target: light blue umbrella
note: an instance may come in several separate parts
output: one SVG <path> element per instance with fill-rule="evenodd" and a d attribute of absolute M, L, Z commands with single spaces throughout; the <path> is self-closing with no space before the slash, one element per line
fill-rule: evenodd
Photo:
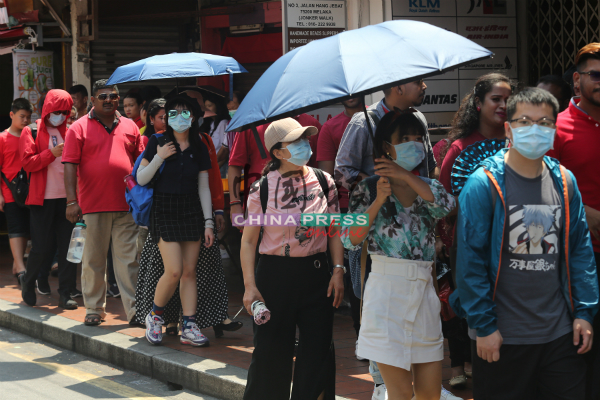
<path fill-rule="evenodd" d="M 230 92 L 232 89 L 232 74 L 241 73 L 247 73 L 246 69 L 233 58 L 224 56 L 200 53 L 170 53 L 172 54 L 159 55 L 146 58 L 117 68 L 106 83 L 110 85 L 126 82 L 157 79 L 180 78 L 225 75 L 230 74 Z"/>
<path fill-rule="evenodd" d="M 245 98 L 228 126 L 228 130 L 241 130 L 283 118 L 293 116 L 336 103 L 354 96 L 359 96 L 445 72 L 492 56 L 492 52 L 460 35 L 426 23 L 408 20 L 386 22 L 340 33 L 334 36 L 311 42 L 282 56 L 263 74 Z"/>

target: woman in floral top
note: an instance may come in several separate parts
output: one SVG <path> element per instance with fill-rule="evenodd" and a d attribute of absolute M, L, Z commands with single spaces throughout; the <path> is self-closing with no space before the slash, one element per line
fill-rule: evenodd
<path fill-rule="evenodd" d="M 391 399 L 412 399 L 413 391 L 418 399 L 439 399 L 442 375 L 443 343 L 440 316 L 440 302 L 436 293 L 433 264 L 435 252 L 435 227 L 438 220 L 446 216 L 455 206 L 455 200 L 438 181 L 417 176 L 412 171 L 424 158 L 422 139 L 425 134 L 423 126 L 414 115 L 390 111 L 379 123 L 375 137 L 374 148 L 388 157 L 376 159 L 376 176 L 365 179 L 358 184 L 350 199 L 349 213 L 368 213 L 370 225 L 368 229 L 357 226 L 345 228 L 342 233 L 344 247 L 353 250 L 359 249 L 366 238 L 372 261 L 372 268 L 364 293 L 363 315 L 358 344 L 358 356 L 377 362 Z"/>

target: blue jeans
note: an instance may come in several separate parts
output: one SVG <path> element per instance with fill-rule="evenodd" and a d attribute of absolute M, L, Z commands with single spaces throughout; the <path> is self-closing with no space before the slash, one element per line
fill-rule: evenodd
<path fill-rule="evenodd" d="M 383 384 L 384 382 L 376 362 L 375 362 L 371 360 L 369 362 L 369 372 L 371 375 L 375 384 L 378 385 Z"/>

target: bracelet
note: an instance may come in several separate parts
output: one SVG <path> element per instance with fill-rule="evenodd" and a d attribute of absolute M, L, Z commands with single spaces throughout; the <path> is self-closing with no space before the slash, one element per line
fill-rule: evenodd
<path fill-rule="evenodd" d="M 67 200 L 67 203 L 78 202 L 78 200 L 76 199 L 72 200 Z"/>
<path fill-rule="evenodd" d="M 232 201 L 230 202 L 230 206 L 235 205 L 242 204 L 242 202 L 238 200 L 239 201 Z"/>
<path fill-rule="evenodd" d="M 223 216 L 224 214 L 225 213 L 221 210 L 216 210 L 218 211 L 214 211 L 215 215 L 219 215 Z"/>
<path fill-rule="evenodd" d="M 79 203 L 76 201 L 74 201 L 66 204 L 67 208 L 69 206 L 71 206 Z"/>

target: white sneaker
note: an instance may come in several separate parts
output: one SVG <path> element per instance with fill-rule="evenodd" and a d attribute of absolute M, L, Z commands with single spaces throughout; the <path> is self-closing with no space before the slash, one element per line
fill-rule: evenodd
<path fill-rule="evenodd" d="M 372 400 L 388 400 L 388 396 L 386 386 L 385 384 L 381 384 L 383 385 L 375 386 L 374 391 L 372 396 Z"/>
<path fill-rule="evenodd" d="M 449 391 L 442 386 L 440 400 L 463 400 L 463 398 L 458 397 L 454 395 Z"/>
<path fill-rule="evenodd" d="M 180 339 L 180 344 L 186 344 L 198 347 L 203 346 L 209 345 L 209 339 L 201 333 L 200 329 L 198 328 L 196 324 L 192 322 L 188 322 L 187 327 L 182 327 L 182 331 Z"/>
<path fill-rule="evenodd" d="M 358 353 L 358 340 L 356 341 L 355 350 L 355 355 L 357 359 L 357 360 L 362 361 L 368 361 L 368 360 L 364 358 L 359 356 Z"/>
<path fill-rule="evenodd" d="M 157 345 L 162 342 L 162 327 L 164 323 L 163 318 L 157 315 L 152 315 L 151 311 L 147 316 L 145 320 L 146 330 L 146 337 L 148 341 L 152 344 Z"/>

